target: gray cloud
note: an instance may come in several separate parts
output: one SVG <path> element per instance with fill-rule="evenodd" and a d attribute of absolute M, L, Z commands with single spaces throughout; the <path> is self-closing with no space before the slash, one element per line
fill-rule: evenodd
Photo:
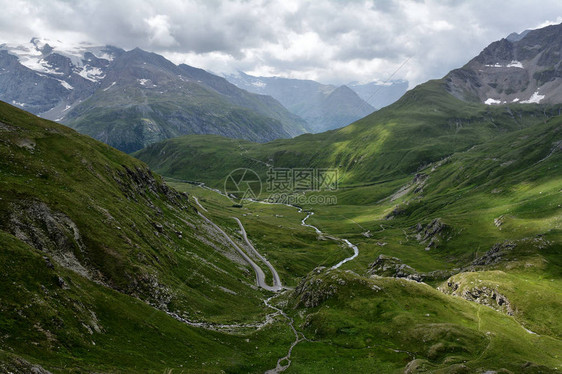
<path fill-rule="evenodd" d="M 97 0 L 72 1 L 68 0 L 0 0 L 0 41 L 5 42 L 24 42 L 35 36 L 77 43 L 81 41 L 114 45 L 129 49 L 138 47 L 163 54 L 177 63 L 182 62 L 217 72 L 241 70 L 256 74 L 316 79 L 324 82 L 341 83 L 352 81 L 386 80 L 405 60 L 410 59 L 396 75 L 415 84 L 445 75 L 451 69 L 462 65 L 491 42 L 516 31 L 537 27 L 547 21 L 561 21 L 562 5 L 558 0 L 544 0 L 539 4 L 526 0 L 422 1 L 408 0 L 360 1 L 238 0 L 234 1 L 204 0 L 123 0 L 116 2 Z"/>

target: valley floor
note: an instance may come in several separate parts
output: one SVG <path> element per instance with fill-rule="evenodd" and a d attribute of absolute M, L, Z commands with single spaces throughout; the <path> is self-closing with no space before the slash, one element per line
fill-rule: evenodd
<path fill-rule="evenodd" d="M 562 366 L 560 328 L 542 323 L 542 334 L 534 331 L 538 315 L 555 315 L 562 302 L 556 292 L 562 285 L 559 277 L 532 281 L 537 284 L 536 291 L 551 300 L 553 304 L 538 308 L 514 293 L 513 287 L 522 287 L 533 278 L 533 270 L 491 271 L 461 270 L 443 256 L 433 254 L 417 242 L 414 233 L 397 230 L 390 225 L 376 221 L 376 208 L 355 206 L 307 207 L 309 214 L 295 207 L 255 202 L 239 207 L 212 190 L 172 181 L 174 187 L 189 193 L 202 210 L 224 223 L 228 216 L 238 216 L 239 228 L 246 227 L 239 239 L 250 242 L 264 254 L 259 256 L 263 268 L 268 270 L 267 262 L 277 266 L 280 279 L 289 285 L 287 290 L 266 299 L 266 303 L 283 317 L 296 338 L 287 346 L 288 354 L 280 358 L 275 368 L 268 372 L 320 372 L 358 370 L 365 372 L 481 372 L 503 368 L 516 372 L 541 372 L 556 371 Z M 389 256 L 382 254 L 391 252 L 401 258 L 396 265 L 389 261 L 381 268 L 393 274 L 377 274 L 376 264 Z M 307 235 L 306 247 L 300 250 L 298 246 L 285 245 L 284 241 L 299 235 Z M 310 268 L 289 270 L 291 262 L 305 262 Z M 352 243 L 357 243 L 358 251 L 351 253 Z M 332 234 L 349 238 L 340 240 Z M 401 273 L 397 269 L 413 269 Z M 379 227 L 368 222 L 374 219 Z M 399 250 L 388 249 L 405 246 Z"/>

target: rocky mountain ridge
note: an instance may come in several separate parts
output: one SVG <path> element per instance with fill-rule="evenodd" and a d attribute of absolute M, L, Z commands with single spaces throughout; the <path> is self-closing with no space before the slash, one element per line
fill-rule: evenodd
<path fill-rule="evenodd" d="M 491 44 L 478 55 L 461 68 L 451 71 L 445 78 L 448 91 L 456 97 L 466 101 L 478 102 L 493 105 L 512 103 L 532 103 L 553 104 L 562 103 L 562 68 L 561 64 L 562 48 L 562 25 L 553 25 L 541 29 L 525 31 L 519 34 L 512 34 L 507 37 Z"/>
<path fill-rule="evenodd" d="M 34 37 L 29 43 L 22 45 L 1 44 L 0 49 L 0 99 L 45 118 L 66 124 L 126 152 L 137 150 L 155 141 L 191 133 L 204 134 L 216 134 L 260 142 L 295 136 L 308 131 L 304 120 L 286 110 L 281 104 L 271 97 L 249 93 L 234 86 L 222 78 L 184 64 L 178 66 L 159 55 L 136 49 L 129 51 L 109 46 L 100 47 L 83 44 L 72 46 L 59 42 L 44 41 Z"/>

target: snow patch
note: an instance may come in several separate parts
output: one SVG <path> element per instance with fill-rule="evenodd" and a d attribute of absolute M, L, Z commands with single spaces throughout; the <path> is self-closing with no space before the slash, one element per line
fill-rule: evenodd
<path fill-rule="evenodd" d="M 74 88 L 74 87 L 65 81 L 61 80 L 59 80 L 60 84 L 66 89 L 69 90 L 73 90 Z"/>
<path fill-rule="evenodd" d="M 518 98 L 516 98 L 511 101 L 514 103 L 518 102 L 521 100 Z"/>
<path fill-rule="evenodd" d="M 151 80 L 148 79 L 137 79 L 137 81 L 138 81 L 140 85 L 145 86 L 147 85 L 145 84 Z"/>
<path fill-rule="evenodd" d="M 109 61 L 113 61 L 115 57 L 112 54 L 108 53 L 105 47 L 90 47 L 92 48 L 87 48 L 87 52 L 88 52 L 92 53 L 95 57 L 99 59 L 103 59 Z"/>
<path fill-rule="evenodd" d="M 87 51 L 91 53 L 97 58 L 112 61 L 114 57 L 108 47 L 96 46 L 86 43 L 65 43 L 59 40 L 53 40 L 33 38 L 30 42 L 21 45 L 9 44 L 2 44 L 0 48 L 17 57 L 22 65 L 39 73 L 54 75 L 63 75 L 64 73 L 57 71 L 44 58 L 52 53 L 56 53 L 69 59 L 75 73 L 90 81 L 97 82 L 105 77 L 101 69 L 94 67 L 88 65 L 88 61 L 84 60 L 84 55 Z M 52 48 L 46 48 L 47 45 Z"/>
<path fill-rule="evenodd" d="M 93 82 L 97 82 L 104 78 L 105 76 L 104 72 L 100 69 L 96 67 L 88 66 L 90 65 L 85 65 L 82 69 L 78 71 L 78 74 L 82 77 Z"/>
<path fill-rule="evenodd" d="M 509 67 L 523 68 L 523 66 L 521 62 L 514 60 L 506 66 Z"/>
<path fill-rule="evenodd" d="M 37 72 L 54 75 L 63 75 L 64 73 L 56 71 L 48 62 L 41 58 L 37 59 L 36 57 L 32 56 L 25 56 L 21 55 L 23 56 L 18 56 L 20 63 L 24 66 L 28 68 Z"/>
<path fill-rule="evenodd" d="M 497 104 L 501 104 L 501 101 L 499 100 L 494 99 L 490 98 L 488 98 L 485 102 L 484 100 L 484 104 L 489 105 Z"/>
<path fill-rule="evenodd" d="M 518 68 L 523 68 L 523 66 L 521 62 L 516 60 L 512 60 L 511 62 L 505 65 L 503 65 L 499 63 L 492 64 L 488 64 L 484 65 L 487 67 L 500 68 L 508 67 L 507 68 L 513 67 Z"/>
<path fill-rule="evenodd" d="M 538 91 L 537 91 L 532 94 L 532 96 L 527 100 L 521 101 L 521 103 L 540 103 L 540 101 L 546 96 L 544 95 L 540 95 Z"/>
<path fill-rule="evenodd" d="M 22 107 L 22 108 L 26 106 L 26 104 L 24 103 L 18 102 L 14 100 L 12 100 L 12 104 L 18 106 Z"/>

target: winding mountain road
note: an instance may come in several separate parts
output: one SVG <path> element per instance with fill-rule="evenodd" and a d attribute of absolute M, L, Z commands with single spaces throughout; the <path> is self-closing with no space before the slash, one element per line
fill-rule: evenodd
<path fill-rule="evenodd" d="M 201 205 L 197 197 L 192 195 L 193 198 L 195 202 L 200 208 L 206 212 L 207 212 L 207 209 Z"/>
<path fill-rule="evenodd" d="M 245 229 L 241 221 L 236 217 L 231 217 L 238 223 L 242 237 L 250 250 L 268 267 L 272 274 L 273 279 L 273 283 L 270 287 L 265 280 L 265 274 L 261 268 L 248 255 L 245 251 L 240 248 L 225 231 L 205 216 L 199 210 L 198 214 L 209 224 L 224 236 L 224 237 L 240 255 L 252 268 L 255 272 L 257 285 L 262 288 L 276 293 L 284 289 L 279 276 L 277 272 L 273 266 L 265 257 L 260 254 L 249 240 Z M 274 310 L 274 314 L 266 316 L 266 320 L 260 324 L 248 325 L 223 325 L 213 326 L 203 323 L 194 323 L 186 320 L 174 314 L 170 314 L 175 318 L 196 327 L 200 327 L 210 329 L 217 331 L 224 329 L 234 329 L 244 327 L 252 327 L 261 328 L 268 324 L 273 322 L 275 315 L 280 315 L 287 319 L 287 324 L 295 335 L 295 339 L 290 346 L 286 355 L 278 359 L 276 367 L 266 371 L 266 374 L 278 374 L 283 372 L 288 369 L 291 364 L 291 358 L 292 352 L 296 345 L 306 339 L 303 334 L 298 332 L 294 325 L 294 320 L 285 313 L 279 308 L 269 303 L 273 296 L 264 300 L 266 306 Z M 342 265 L 356 258 L 359 253 L 359 248 L 346 239 L 331 237 L 329 238 L 342 242 L 354 251 L 353 255 L 344 259 L 332 267 L 334 269 L 338 268 Z M 315 226 L 305 223 L 314 213 L 308 211 L 306 217 L 302 219 L 301 224 L 306 227 L 312 228 L 320 236 L 325 234 Z M 202 210 L 207 211 L 200 203 L 196 197 L 194 197 L 195 202 Z M 301 212 L 303 212 L 302 208 L 295 207 Z"/>
<path fill-rule="evenodd" d="M 240 220 L 236 217 L 231 217 L 236 220 L 240 228 L 243 237 L 245 241 L 248 246 L 254 253 L 270 270 L 272 274 L 273 278 L 273 285 L 271 288 L 276 291 L 280 291 L 283 287 L 279 276 L 277 272 L 270 262 L 258 252 L 249 240 L 246 232 Z"/>
<path fill-rule="evenodd" d="M 280 291 L 282 287 L 279 280 L 277 281 L 280 283 L 275 283 L 275 274 L 279 279 L 276 271 L 274 273 L 274 282 L 273 286 L 269 286 L 265 281 L 265 274 L 261 268 L 233 241 L 228 234 L 217 225 L 205 216 L 200 212 L 198 212 L 199 216 L 200 216 L 208 223 L 224 236 L 224 237 L 240 255 L 252 268 L 256 275 L 257 286 L 269 291 L 276 292 Z M 265 263 L 269 265 L 274 270 L 270 263 L 268 262 Z M 252 245 L 252 249 L 257 252 Z M 245 230 L 244 235 L 245 237 Z"/>

